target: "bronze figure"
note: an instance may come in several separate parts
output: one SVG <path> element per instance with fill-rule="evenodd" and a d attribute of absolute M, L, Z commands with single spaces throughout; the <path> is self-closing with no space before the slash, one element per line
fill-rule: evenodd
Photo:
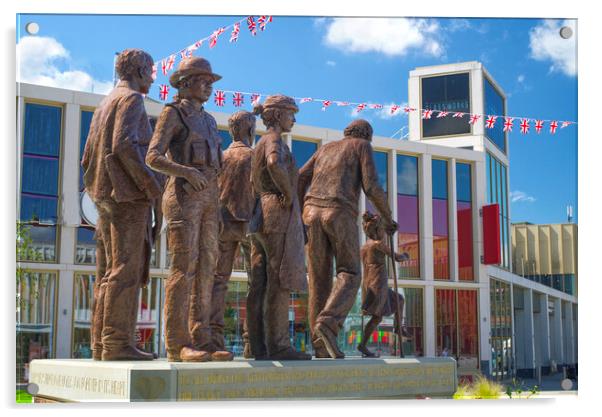
<path fill-rule="evenodd" d="M 291 131 L 295 121 L 294 115 L 299 109 L 292 98 L 281 95 L 274 95 L 266 98 L 265 103 L 255 106 L 255 113 L 260 114 L 267 130 L 256 147 L 253 155 L 251 174 L 253 188 L 258 200 L 250 226 L 250 231 L 253 235 L 251 254 L 251 279 L 247 301 L 247 321 L 249 340 L 252 353 L 256 359 L 292 360 L 311 359 L 311 355 L 295 351 L 290 342 L 288 322 L 288 311 L 290 291 L 295 290 L 300 291 L 306 289 L 306 280 L 303 247 L 303 227 L 301 222 L 299 205 L 296 197 L 298 173 L 292 153 L 280 134 Z"/>
<path fill-rule="evenodd" d="M 301 169 L 299 175 L 299 202 L 303 201 L 303 221 L 307 228 L 308 237 L 309 301 L 309 319 L 316 358 L 343 358 L 344 354 L 337 346 L 337 335 L 354 303 L 361 282 L 359 236 L 357 222 L 359 197 L 361 188 L 381 214 L 388 234 L 396 229 L 384 191 L 379 184 L 373 158 L 371 142 L 373 131 L 371 126 L 367 121 L 359 119 L 346 126 L 343 139 L 321 146 Z M 336 260 L 336 281 L 333 289 L 333 255 Z"/>
<path fill-rule="evenodd" d="M 148 272 L 149 250 L 142 244 L 148 236 L 151 207 L 153 201 L 161 196 L 161 188 L 152 172 L 144 163 L 144 156 L 140 145 L 151 136 L 151 128 L 144 107 L 143 94 L 147 94 L 152 83 L 152 57 L 142 50 L 130 49 L 119 54 L 116 63 L 116 71 L 120 79 L 117 85 L 100 104 L 93 115 L 82 161 L 85 188 L 95 204 L 99 214 L 97 251 L 98 255 L 96 291 L 92 331 L 94 358 L 105 360 L 151 360 L 154 356 L 136 348 L 134 338 L 140 285 L 144 285 Z"/>
<path fill-rule="evenodd" d="M 383 317 L 394 314 L 397 302 L 402 315 L 405 298 L 388 287 L 388 277 L 386 265 L 387 257 L 391 256 L 391 250 L 385 238 L 385 231 L 380 216 L 365 212 L 363 216 L 363 229 L 368 239 L 361 249 L 361 258 L 363 266 L 362 293 L 362 314 L 371 316 L 363 331 L 362 338 L 358 348 L 364 357 L 374 357 L 378 356 L 365 347 L 369 338 L 376 329 Z M 395 252 L 395 261 L 402 262 L 409 259 L 409 255 L 405 253 L 401 254 Z M 402 337 L 408 337 L 409 333 L 402 327 Z M 394 327 L 396 334 L 399 327 L 396 316 Z M 403 324 L 403 316 L 400 316 L 401 321 Z"/>
<path fill-rule="evenodd" d="M 235 257 L 240 247 L 243 253 L 247 275 L 250 276 L 250 241 L 247 235 L 248 224 L 255 204 L 255 199 L 252 189 L 250 175 L 253 150 L 250 146 L 255 136 L 255 114 L 244 111 L 240 111 L 233 114 L 228 121 L 229 132 L 233 140 L 230 146 L 223 153 L 222 170 L 218 178 L 221 224 L 219 240 L 219 253 L 213 287 L 211 317 L 211 329 L 214 348 L 225 351 L 224 326 L 225 299 Z M 249 356 L 247 340 L 245 341 L 245 356 Z M 247 338 L 246 330 L 243 339 Z"/>
<path fill-rule="evenodd" d="M 169 176 L 163 198 L 163 211 L 168 224 L 168 242 L 171 259 L 170 274 L 166 281 L 164 314 L 165 320 L 165 338 L 168 361 L 185 361 L 232 360 L 232 353 L 218 350 L 213 346 L 210 326 L 211 300 L 218 248 L 219 223 L 217 178 L 221 167 L 222 155 L 220 145 L 221 141 L 215 119 L 203 109 L 203 104 L 210 98 L 213 83 L 222 78 L 214 74 L 208 61 L 198 56 L 182 60 L 178 68 L 170 77 L 170 84 L 178 89 L 178 100 L 165 106 L 157 122 L 146 159 L 147 164 L 153 169 Z"/>

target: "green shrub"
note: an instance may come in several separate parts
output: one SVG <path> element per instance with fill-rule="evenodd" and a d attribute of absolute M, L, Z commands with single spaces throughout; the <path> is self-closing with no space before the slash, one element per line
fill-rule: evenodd
<path fill-rule="evenodd" d="M 16 403 L 33 403 L 33 399 L 31 395 L 25 391 L 23 390 L 17 390 L 16 393 Z"/>
<path fill-rule="evenodd" d="M 453 396 L 454 399 L 498 399 L 505 388 L 499 383 L 492 381 L 481 375 L 478 375 L 473 383 L 467 384 L 460 384 Z"/>

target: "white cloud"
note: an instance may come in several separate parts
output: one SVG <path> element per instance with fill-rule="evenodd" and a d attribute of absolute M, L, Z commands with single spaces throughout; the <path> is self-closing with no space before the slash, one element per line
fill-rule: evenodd
<path fill-rule="evenodd" d="M 327 66 L 331 66 L 332 67 L 336 66 L 336 62 L 331 60 L 327 60 L 326 63 Z"/>
<path fill-rule="evenodd" d="M 517 78 L 518 83 L 523 83 L 525 80 L 525 76 L 524 74 L 520 74 Z"/>
<path fill-rule="evenodd" d="M 336 18 L 328 21 L 323 41 L 329 46 L 349 52 L 378 52 L 390 56 L 403 56 L 410 50 L 422 51 L 428 55 L 439 57 L 444 53 L 444 49 L 439 39 L 439 26 L 436 22 L 423 19 L 393 18 Z"/>
<path fill-rule="evenodd" d="M 407 106 L 407 102 L 400 105 L 397 103 L 384 104 L 382 109 L 377 110 L 375 113 L 378 118 L 385 120 L 389 120 L 393 118 L 401 117 L 406 115 L 403 110 L 404 106 Z M 401 106 L 393 113 L 391 113 L 391 108 L 393 104 Z"/>
<path fill-rule="evenodd" d="M 59 65 L 68 65 L 70 61 L 70 55 L 63 45 L 55 39 L 50 37 L 24 36 L 17 45 L 17 77 L 18 81 L 54 87 L 105 94 L 110 91 L 113 86 L 112 81 L 98 81 L 86 72 L 76 69 L 60 70 Z"/>
<path fill-rule="evenodd" d="M 550 71 L 555 73 L 559 71 L 569 76 L 575 76 L 577 72 L 576 54 L 577 36 L 576 20 L 545 20 L 543 23 L 535 27 L 530 30 L 530 55 L 533 59 L 541 61 L 551 61 Z M 563 39 L 560 35 L 560 27 L 569 26 L 573 30 L 573 35 L 568 39 Z"/>
<path fill-rule="evenodd" d="M 532 203 L 536 201 L 537 200 L 533 197 L 522 191 L 511 191 L 510 194 L 510 198 L 512 203 L 519 202 L 527 202 Z"/>

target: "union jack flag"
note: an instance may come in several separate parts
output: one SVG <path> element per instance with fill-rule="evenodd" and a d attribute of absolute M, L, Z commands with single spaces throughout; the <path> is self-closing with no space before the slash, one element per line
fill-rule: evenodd
<path fill-rule="evenodd" d="M 529 119 L 522 119 L 520 125 L 521 134 L 527 134 L 529 131 L 530 126 L 529 121 Z"/>
<path fill-rule="evenodd" d="M 167 71 L 168 71 L 172 70 L 175 63 L 176 58 L 175 55 L 170 55 L 167 62 Z"/>
<path fill-rule="evenodd" d="M 409 113 L 414 111 L 417 109 L 413 108 L 410 107 L 406 106 L 405 106 L 403 110 L 404 110 L 405 113 Z"/>
<path fill-rule="evenodd" d="M 449 113 L 450 112 L 444 111 L 439 111 L 437 117 L 437 118 L 441 118 L 446 117 Z"/>
<path fill-rule="evenodd" d="M 336 102 L 337 106 L 347 106 L 351 103 L 344 101 L 338 101 Z"/>
<path fill-rule="evenodd" d="M 265 27 L 267 23 L 267 16 L 263 15 L 258 18 L 258 22 L 260 30 L 263 31 L 265 30 Z"/>
<path fill-rule="evenodd" d="M 550 132 L 551 134 L 555 134 L 558 127 L 558 122 L 556 121 L 552 121 L 550 124 Z"/>
<path fill-rule="evenodd" d="M 194 45 L 190 46 L 189 49 L 194 50 L 198 49 L 202 46 L 203 42 L 203 40 L 199 40 L 195 42 Z"/>
<path fill-rule="evenodd" d="M 180 52 L 181 58 L 183 59 L 188 58 L 192 56 L 192 52 L 187 48 L 181 51 Z"/>
<path fill-rule="evenodd" d="M 238 38 L 240 30 L 240 23 L 235 23 L 233 29 L 230 40 L 229 40 L 232 44 L 232 42 L 236 42 Z"/>
<path fill-rule="evenodd" d="M 167 59 L 166 61 L 165 59 L 161 61 L 161 67 L 163 75 L 167 75 L 168 70 L 167 69 Z"/>
<path fill-rule="evenodd" d="M 536 133 L 539 135 L 543 127 L 544 123 L 544 121 L 542 120 L 536 120 L 535 127 Z"/>
<path fill-rule="evenodd" d="M 212 48 L 216 46 L 218 37 L 225 31 L 225 28 L 222 27 L 213 32 L 210 38 L 210 48 Z"/>
<path fill-rule="evenodd" d="M 321 110 L 324 111 L 325 111 L 327 107 L 331 105 L 333 103 L 329 100 L 326 100 L 322 101 L 323 106 Z"/>
<path fill-rule="evenodd" d="M 248 28 L 254 37 L 256 34 L 256 24 L 252 15 L 247 18 L 247 22 Z"/>
<path fill-rule="evenodd" d="M 395 114 L 393 113 L 397 112 L 400 107 L 399 105 L 393 104 L 390 109 L 390 114 Z"/>
<path fill-rule="evenodd" d="M 469 124 L 473 125 L 479 120 L 481 116 L 477 114 L 472 114 L 470 117 Z"/>
<path fill-rule="evenodd" d="M 454 118 L 461 118 L 463 117 L 465 113 L 461 112 L 456 112 L 451 116 Z"/>
<path fill-rule="evenodd" d="M 251 94 L 251 104 L 254 105 L 258 103 L 260 99 L 261 96 L 259 94 L 255 93 L 253 94 Z"/>
<path fill-rule="evenodd" d="M 573 123 L 569 121 L 563 121 L 561 124 L 561 129 L 565 128 L 571 124 Z"/>
<path fill-rule="evenodd" d="M 217 90 L 214 95 L 214 102 L 215 102 L 217 106 L 224 106 L 225 102 L 225 93 L 221 90 Z"/>
<path fill-rule="evenodd" d="M 375 109 L 381 109 L 384 107 L 380 104 L 372 104 L 371 103 L 370 108 Z"/>
<path fill-rule="evenodd" d="M 486 128 L 491 129 L 494 127 L 497 117 L 498 116 L 489 115 L 486 121 Z"/>
<path fill-rule="evenodd" d="M 512 131 L 513 125 L 513 118 L 508 118 L 506 117 L 504 123 L 504 125 L 503 132 Z"/>
<path fill-rule="evenodd" d="M 244 95 L 240 92 L 235 92 L 233 98 L 233 102 L 234 106 L 239 107 L 244 103 Z"/>
<path fill-rule="evenodd" d="M 427 109 L 422 111 L 422 119 L 430 119 L 432 115 L 433 111 L 434 110 Z"/>
<path fill-rule="evenodd" d="M 300 101 L 301 104 L 313 101 L 313 99 L 308 97 L 304 97 L 306 98 L 301 98 Z"/>
<path fill-rule="evenodd" d="M 157 66 L 155 63 L 152 67 L 152 79 L 155 80 L 156 80 L 157 74 Z"/>
<path fill-rule="evenodd" d="M 355 111 L 358 113 L 365 109 L 366 105 L 365 103 L 362 103 L 357 105 Z"/>
<path fill-rule="evenodd" d="M 160 99 L 164 101 L 167 99 L 169 92 L 169 86 L 163 84 L 161 85 L 160 86 Z"/>

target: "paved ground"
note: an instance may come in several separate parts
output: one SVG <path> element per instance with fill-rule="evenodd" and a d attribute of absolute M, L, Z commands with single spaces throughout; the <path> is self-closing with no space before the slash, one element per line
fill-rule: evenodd
<path fill-rule="evenodd" d="M 563 380 L 563 376 L 562 372 L 558 372 L 558 373 L 551 375 L 542 376 L 541 386 L 539 388 L 540 392 L 549 391 L 566 391 L 562 386 L 561 383 Z M 521 381 L 523 385 L 524 389 L 529 389 L 535 385 L 539 385 L 537 379 L 523 379 L 519 381 Z M 577 380 L 572 379 L 572 387 L 568 391 L 575 393 L 578 389 L 578 384 Z M 508 385 L 508 382 L 503 383 Z"/>

